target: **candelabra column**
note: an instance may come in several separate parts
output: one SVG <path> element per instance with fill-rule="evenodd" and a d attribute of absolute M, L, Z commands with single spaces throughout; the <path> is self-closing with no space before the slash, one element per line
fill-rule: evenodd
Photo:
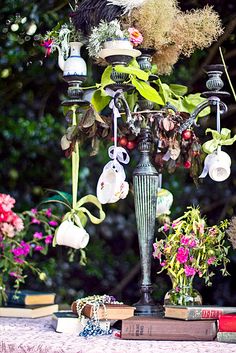
<path fill-rule="evenodd" d="M 135 210 L 138 234 L 139 245 L 141 265 L 141 297 L 139 301 L 133 305 L 136 307 L 135 314 L 142 316 L 149 315 L 162 316 L 162 309 L 160 305 L 155 305 L 151 295 L 152 291 L 151 276 L 151 263 L 153 248 L 154 234 L 157 203 L 158 181 L 158 172 L 152 164 L 150 158 L 150 154 L 152 147 L 153 141 L 151 129 L 147 127 L 141 129 L 140 136 L 140 140 L 138 148 L 141 154 L 139 162 L 133 173 L 134 197 Z"/>

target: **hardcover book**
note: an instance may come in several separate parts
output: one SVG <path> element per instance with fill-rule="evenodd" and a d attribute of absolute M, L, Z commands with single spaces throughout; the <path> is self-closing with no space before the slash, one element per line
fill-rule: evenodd
<path fill-rule="evenodd" d="M 236 343 L 236 332 L 218 332 L 217 335 L 217 341 L 222 342 L 232 343 Z"/>
<path fill-rule="evenodd" d="M 205 306 L 199 305 L 189 306 L 167 305 L 165 307 L 165 317 L 168 318 L 172 318 L 186 320 L 207 320 L 218 319 L 220 315 L 228 313 L 236 313 L 236 307 L 232 307 L 210 306 Z"/>
<path fill-rule="evenodd" d="M 52 305 L 38 306 L 14 306 L 0 307 L 0 317 L 10 317 L 29 318 L 35 318 L 52 315 L 54 312 L 58 311 L 58 307 L 57 303 Z"/>
<path fill-rule="evenodd" d="M 215 339 L 217 331 L 216 325 L 216 321 L 212 320 L 204 321 L 185 321 L 170 319 L 161 319 L 153 317 L 144 317 L 136 316 L 122 321 L 121 336 L 122 339 L 137 340 L 159 340 L 178 341 L 182 340 L 207 341 L 211 341 Z"/>
<path fill-rule="evenodd" d="M 52 318 L 52 326 L 55 330 L 57 332 L 62 333 L 79 334 L 84 328 L 86 324 L 89 319 L 82 316 L 81 322 L 80 319 L 79 321 L 78 315 L 74 313 L 71 311 L 61 311 L 53 313 Z M 111 329 L 110 328 L 110 322 L 108 321 L 99 321 L 99 325 L 102 329 L 107 330 Z"/>
<path fill-rule="evenodd" d="M 55 300 L 55 293 L 37 292 L 38 291 L 22 290 L 17 292 L 17 293 L 13 290 L 7 292 L 8 297 L 7 301 L 8 305 L 14 304 L 15 305 L 41 305 L 54 304 Z"/>
<path fill-rule="evenodd" d="M 128 318 L 134 316 L 134 313 L 135 307 L 123 304 L 105 304 L 105 308 L 101 305 L 99 308 L 98 312 L 95 314 L 97 315 L 99 320 L 106 320 L 104 319 L 113 320 L 120 320 Z M 82 310 L 82 314 L 89 318 L 93 317 L 94 314 L 92 305 L 87 304 Z M 71 308 L 74 313 L 78 315 L 77 311 L 76 302 L 72 302 Z"/>
<path fill-rule="evenodd" d="M 220 315 L 219 318 L 218 325 L 218 329 L 219 331 L 228 332 L 235 332 L 236 334 L 236 314 L 226 314 L 224 315 Z"/>

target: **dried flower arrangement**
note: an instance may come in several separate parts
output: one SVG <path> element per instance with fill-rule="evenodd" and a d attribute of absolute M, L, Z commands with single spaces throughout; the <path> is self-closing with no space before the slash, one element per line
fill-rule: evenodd
<path fill-rule="evenodd" d="M 212 42 L 218 38 L 223 32 L 221 21 L 217 12 L 215 12 L 211 6 L 206 6 L 202 9 L 193 10 L 184 12 L 180 10 L 175 0 L 147 0 L 141 7 L 132 11 L 130 17 L 132 24 L 141 31 L 144 37 L 143 46 L 155 48 L 157 51 L 153 58 L 153 63 L 157 64 L 159 74 L 168 74 L 172 71 L 172 66 L 177 62 L 180 55 L 189 56 L 197 49 L 202 49 L 210 46 Z"/>

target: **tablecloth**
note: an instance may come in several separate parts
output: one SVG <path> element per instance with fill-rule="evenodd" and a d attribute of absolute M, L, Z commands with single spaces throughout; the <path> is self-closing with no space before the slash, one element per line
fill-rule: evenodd
<path fill-rule="evenodd" d="M 104 336 L 88 338 L 80 337 L 74 333 L 73 335 L 55 332 L 51 325 L 51 317 L 35 319 L 0 318 L 0 353 L 90 353 L 169 353 L 173 352 L 178 353 L 236 353 L 236 344 L 215 342 L 181 341 L 150 341 L 124 340 L 111 336 Z"/>

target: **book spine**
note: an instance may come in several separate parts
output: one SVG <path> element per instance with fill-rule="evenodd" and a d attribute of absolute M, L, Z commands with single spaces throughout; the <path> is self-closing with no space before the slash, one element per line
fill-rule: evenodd
<path fill-rule="evenodd" d="M 149 340 L 147 339 L 160 340 L 198 340 L 209 341 L 213 340 L 216 336 L 216 326 L 215 322 L 202 322 L 196 325 L 186 325 L 184 320 L 182 326 L 180 320 L 178 324 L 176 321 L 171 323 L 170 320 L 168 323 L 151 321 L 135 321 L 127 319 L 129 320 L 122 320 L 121 339 Z"/>
<path fill-rule="evenodd" d="M 236 316 L 234 317 L 231 316 L 229 317 L 220 316 L 219 319 L 218 326 L 218 330 L 224 332 L 235 332 L 236 335 Z"/>
<path fill-rule="evenodd" d="M 25 305 L 25 301 L 26 297 L 24 294 L 20 293 L 17 293 L 15 296 L 15 293 L 10 293 L 8 294 L 7 303 L 9 305 Z"/>
<path fill-rule="evenodd" d="M 211 320 L 215 320 L 219 318 L 219 316 L 223 314 L 223 310 L 222 308 L 216 309 L 198 308 L 195 308 L 193 306 L 192 308 L 188 308 L 188 313 L 187 320 L 199 320 L 203 319 L 204 320 L 208 319 Z"/>
<path fill-rule="evenodd" d="M 232 343 L 236 343 L 236 333 L 234 332 L 218 332 L 217 335 L 217 341 L 222 342 Z"/>

